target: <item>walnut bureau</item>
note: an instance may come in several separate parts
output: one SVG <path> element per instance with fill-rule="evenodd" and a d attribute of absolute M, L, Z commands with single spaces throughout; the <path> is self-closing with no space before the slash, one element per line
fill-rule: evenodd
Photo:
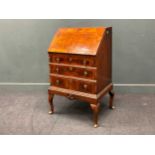
<path fill-rule="evenodd" d="M 50 73 L 49 77 L 50 81 L 50 86 L 48 90 L 50 109 L 49 114 L 54 113 L 53 98 L 55 94 L 65 96 L 71 100 L 75 99 L 85 101 L 90 104 L 93 114 L 94 127 L 98 127 L 98 117 L 99 109 L 102 97 L 108 93 L 110 96 L 109 104 L 109 108 L 113 109 L 113 98 L 114 96 L 112 80 L 112 27 L 89 27 L 87 28 L 60 28 L 55 34 L 52 40 L 48 49 L 49 61 L 49 67 Z"/>

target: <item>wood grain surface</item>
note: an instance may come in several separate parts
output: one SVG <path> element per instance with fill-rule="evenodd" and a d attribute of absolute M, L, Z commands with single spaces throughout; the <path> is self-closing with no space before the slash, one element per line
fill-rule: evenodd
<path fill-rule="evenodd" d="M 62 28 L 57 31 L 48 49 L 48 52 L 52 52 L 67 53 L 77 54 L 92 55 L 96 55 L 99 44 L 102 38 L 104 31 L 105 33 L 105 28 L 103 27 L 94 27 L 90 28 Z"/>

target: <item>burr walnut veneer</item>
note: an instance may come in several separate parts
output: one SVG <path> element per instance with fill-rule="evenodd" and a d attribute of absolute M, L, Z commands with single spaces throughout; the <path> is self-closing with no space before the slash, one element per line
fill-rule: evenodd
<path fill-rule="evenodd" d="M 98 114 L 101 101 L 102 97 L 108 93 L 109 93 L 110 97 L 109 104 L 109 108 L 113 107 L 112 103 L 114 95 L 112 91 L 113 87 L 111 78 L 112 58 L 111 60 L 112 54 L 112 28 L 110 27 L 107 28 L 103 27 L 96 27 L 94 28 L 62 28 L 57 31 L 50 45 L 48 50 L 50 75 L 49 74 L 50 82 L 50 86 L 48 90 L 49 99 L 50 107 L 50 114 L 54 113 L 53 100 L 54 94 L 65 96 L 70 99 L 77 99 L 85 101 L 90 104 L 93 111 L 94 127 L 98 127 Z"/>

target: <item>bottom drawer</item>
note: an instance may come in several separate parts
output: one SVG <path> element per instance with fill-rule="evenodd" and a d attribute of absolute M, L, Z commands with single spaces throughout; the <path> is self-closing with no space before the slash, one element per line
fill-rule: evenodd
<path fill-rule="evenodd" d="M 55 86 L 62 88 L 64 88 L 78 91 L 83 92 L 95 94 L 96 92 L 96 82 L 91 82 L 79 80 L 72 79 L 59 77 L 53 76 L 50 77 L 52 85 Z"/>

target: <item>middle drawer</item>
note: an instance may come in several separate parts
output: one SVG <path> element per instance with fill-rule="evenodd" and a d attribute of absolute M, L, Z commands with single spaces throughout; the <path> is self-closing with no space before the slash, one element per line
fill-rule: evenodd
<path fill-rule="evenodd" d="M 87 79 L 96 79 L 96 68 L 94 67 L 83 67 L 75 66 L 63 65 L 59 65 L 50 63 L 49 65 L 50 69 L 50 73 L 53 73 L 61 75 L 67 75 L 72 76 L 79 77 Z"/>

